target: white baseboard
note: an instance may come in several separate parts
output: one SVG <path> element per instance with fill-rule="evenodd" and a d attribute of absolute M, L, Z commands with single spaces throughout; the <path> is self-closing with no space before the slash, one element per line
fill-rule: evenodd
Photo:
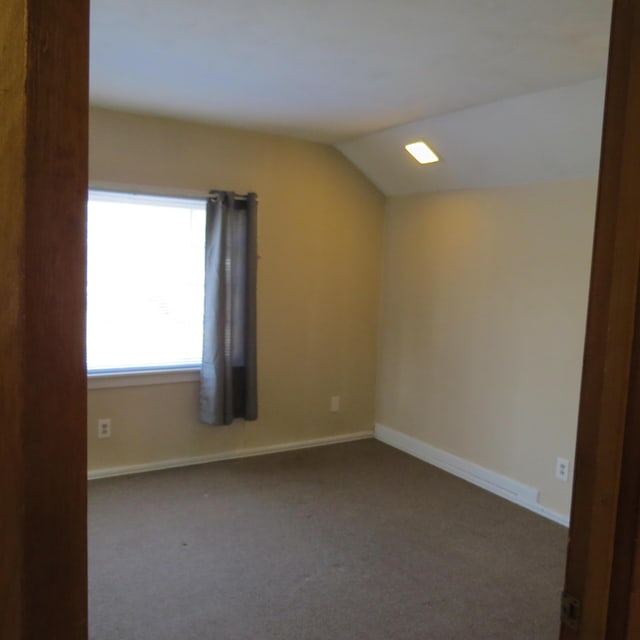
<path fill-rule="evenodd" d="M 362 431 L 348 434 L 286 443 L 264 447 L 242 449 L 201 456 L 163 460 L 149 463 L 96 469 L 88 471 L 88 479 L 90 480 L 148 472 L 179 467 L 196 465 L 219 461 L 250 457 L 335 444 L 373 438 L 373 431 Z"/>
<path fill-rule="evenodd" d="M 380 424 L 375 424 L 374 437 L 380 441 L 452 474 L 562 525 L 569 527 L 569 517 L 565 515 L 542 506 L 538 503 L 539 497 L 539 490 L 502 475 L 440 449 L 434 447 L 420 440 Z"/>

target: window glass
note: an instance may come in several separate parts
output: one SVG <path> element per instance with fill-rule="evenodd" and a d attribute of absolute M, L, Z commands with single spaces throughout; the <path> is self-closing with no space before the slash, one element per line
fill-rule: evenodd
<path fill-rule="evenodd" d="M 89 197 L 88 210 L 87 327 L 87 367 L 89 372 L 173 368 L 200 365 L 202 354 L 202 335 L 204 276 L 205 201 L 99 192 L 91 191 Z"/>

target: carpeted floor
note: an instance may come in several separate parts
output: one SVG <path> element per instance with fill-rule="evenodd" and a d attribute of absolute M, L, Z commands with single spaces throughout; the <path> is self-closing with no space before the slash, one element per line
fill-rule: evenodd
<path fill-rule="evenodd" d="M 100 640 L 557 640 L 559 629 L 559 607 L 567 534 L 566 529 L 378 442 L 369 440 L 340 445 L 91 482 L 89 488 L 90 639 Z"/>

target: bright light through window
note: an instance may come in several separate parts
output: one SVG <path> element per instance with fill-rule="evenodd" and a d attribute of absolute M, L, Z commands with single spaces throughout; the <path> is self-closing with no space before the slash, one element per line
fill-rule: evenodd
<path fill-rule="evenodd" d="M 87 357 L 87 367 L 90 372 L 122 370 L 175 368 L 201 365 L 202 339 L 204 272 L 205 201 L 97 192 L 90 192 L 88 208 Z"/>

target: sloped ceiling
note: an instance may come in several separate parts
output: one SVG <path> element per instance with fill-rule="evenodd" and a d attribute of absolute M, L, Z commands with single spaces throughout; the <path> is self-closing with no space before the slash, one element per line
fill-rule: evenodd
<path fill-rule="evenodd" d="M 567 153 L 543 152 L 563 164 L 573 164 L 568 155 L 585 158 L 594 145 L 588 132 L 582 143 L 577 140 L 598 119 L 606 61 L 611 0 L 323 0 L 104 0 L 92 0 L 91 47 L 91 100 L 96 105 L 270 132 L 335 144 L 387 194 L 467 186 L 472 173 L 479 184 L 518 180 L 528 166 L 541 179 L 552 170 L 540 160 L 524 162 L 522 152 L 539 156 L 543 141 L 557 142 L 567 123 L 575 137 L 564 142 Z M 436 170 L 415 166 L 402 148 L 408 137 L 431 136 L 444 161 Z M 534 143 L 527 147 L 522 123 L 536 126 Z M 481 148 L 495 152 L 483 170 L 477 162 Z M 565 96 L 572 100 L 570 109 L 559 105 Z M 548 90 L 575 85 L 564 94 Z M 575 166 L 567 174 L 585 171 Z"/>
<path fill-rule="evenodd" d="M 339 149 L 386 195 L 404 195 L 419 192 L 492 187 L 587 178 L 598 174 L 605 82 L 602 78 L 595 80 L 500 101 L 406 124 L 338 145 Z M 438 164 L 421 166 L 405 150 L 403 146 L 416 140 L 426 140 L 442 159 Z"/>

